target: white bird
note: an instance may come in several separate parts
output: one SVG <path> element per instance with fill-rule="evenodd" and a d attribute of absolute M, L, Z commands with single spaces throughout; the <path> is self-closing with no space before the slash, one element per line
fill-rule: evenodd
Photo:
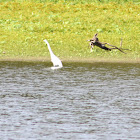
<path fill-rule="evenodd" d="M 52 62 L 54 67 L 50 67 L 53 69 L 56 69 L 64 67 L 63 66 L 61 60 L 56 56 L 54 54 L 51 49 L 51 48 L 47 40 L 45 40 L 47 39 L 43 40 L 47 45 L 50 53 L 51 59 Z"/>

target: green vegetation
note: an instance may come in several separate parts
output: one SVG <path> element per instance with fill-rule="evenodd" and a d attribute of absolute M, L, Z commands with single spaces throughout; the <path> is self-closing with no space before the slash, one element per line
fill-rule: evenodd
<path fill-rule="evenodd" d="M 46 45 L 43 41 L 44 39 L 48 40 L 54 53 L 62 59 L 101 59 L 117 59 L 121 60 L 125 59 L 132 60 L 140 60 L 140 6 L 138 0 L 110 0 L 112 2 L 108 2 L 109 0 L 95 0 L 94 2 L 90 2 L 93 0 L 82 1 L 78 2 L 78 0 L 35 0 L 17 0 L 13 1 L 7 0 L 1 0 L 0 5 L 0 59 L 13 58 L 50 58 L 48 50 Z M 99 32 L 98 36 L 101 42 L 107 42 L 113 45 L 120 46 L 120 41 L 123 37 L 123 48 L 130 49 L 125 51 L 128 54 L 124 54 L 117 50 L 114 50 L 109 52 L 101 49 L 97 47 L 94 48 L 92 54 L 88 45 L 90 43 L 85 40 L 92 38 L 95 33 Z"/>

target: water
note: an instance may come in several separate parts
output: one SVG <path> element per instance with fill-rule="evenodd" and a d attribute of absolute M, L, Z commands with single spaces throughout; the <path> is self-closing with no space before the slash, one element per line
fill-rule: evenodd
<path fill-rule="evenodd" d="M 76 140 L 119 140 L 117 139 L 126 140 L 140 140 L 140 64 L 128 64 L 96 63 L 91 64 L 81 63 L 64 63 L 64 68 L 57 70 L 50 70 L 51 64 L 42 62 L 34 63 L 12 62 L 0 62 L 0 140 L 61 140 L 65 139 Z"/>

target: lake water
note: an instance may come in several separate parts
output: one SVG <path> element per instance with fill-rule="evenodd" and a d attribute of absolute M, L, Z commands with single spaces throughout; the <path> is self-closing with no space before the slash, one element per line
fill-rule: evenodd
<path fill-rule="evenodd" d="M 0 140 L 62 140 L 66 139 L 73 140 L 140 140 L 140 64 L 124 64 L 102 63 L 64 63 L 64 67 L 62 69 L 52 70 L 50 68 L 52 64 L 43 62 L 30 63 L 24 62 L 0 62 Z"/>

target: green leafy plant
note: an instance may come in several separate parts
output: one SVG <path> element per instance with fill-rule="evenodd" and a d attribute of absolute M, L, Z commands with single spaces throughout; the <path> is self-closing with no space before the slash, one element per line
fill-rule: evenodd
<path fill-rule="evenodd" d="M 46 46 L 43 41 L 43 39 L 47 39 L 49 42 L 55 54 L 63 59 L 89 59 L 93 58 L 114 59 L 131 59 L 135 60 L 140 58 L 140 38 L 139 34 L 140 28 L 140 8 L 139 4 L 131 2 L 118 0 L 111 1 L 104 0 L 92 2 L 91 0 L 86 1 L 70 0 L 71 1 L 63 0 L 59 1 L 49 0 L 17 0 L 13 1 L 4 1 L 0 3 L 0 26 L 1 30 L 0 45 L 0 58 L 4 58 L 11 57 L 9 58 L 21 57 L 25 58 L 29 57 L 42 58 L 50 58 L 49 53 Z M 117 51 L 107 52 L 96 47 L 94 48 L 92 54 L 88 46 L 88 42 L 85 40 L 92 38 L 97 31 L 99 34 L 99 38 L 101 42 L 108 42 L 117 46 L 121 45 L 120 44 L 120 39 L 123 38 L 123 48 L 131 50 L 126 53 L 128 54 L 123 54 Z"/>

